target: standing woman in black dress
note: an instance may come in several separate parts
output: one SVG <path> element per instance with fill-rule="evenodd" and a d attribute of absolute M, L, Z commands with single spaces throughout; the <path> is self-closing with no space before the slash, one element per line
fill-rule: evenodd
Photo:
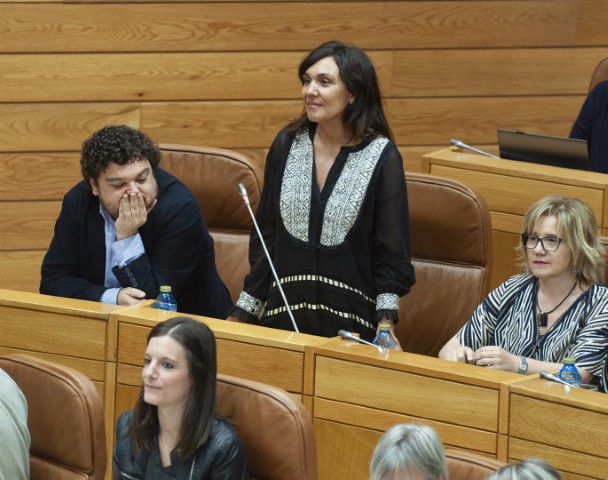
<path fill-rule="evenodd" d="M 396 324 L 400 297 L 408 293 L 415 280 L 410 258 L 409 213 L 402 158 L 394 142 L 384 111 L 376 72 L 368 56 L 361 49 L 331 40 L 308 54 L 298 68 L 302 85 L 303 114 L 280 131 L 273 143 L 266 158 L 264 186 L 256 217 L 282 286 L 300 332 L 329 337 L 337 335 L 340 328 L 356 332 L 364 339 L 372 340 L 380 322 Z M 256 232 L 252 231 L 250 243 L 250 273 L 245 277 L 244 288 L 229 319 L 283 329 L 294 330 Z"/>

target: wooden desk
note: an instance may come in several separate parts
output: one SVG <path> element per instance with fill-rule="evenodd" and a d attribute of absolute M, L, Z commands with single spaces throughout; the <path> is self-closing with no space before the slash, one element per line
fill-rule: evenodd
<path fill-rule="evenodd" d="M 71 367 L 84 373 L 94 382 L 102 399 L 107 400 L 106 382 L 108 378 L 108 372 L 106 368 L 108 345 L 112 340 L 112 332 L 109 323 L 109 313 L 120 307 L 94 302 L 62 298 L 32 293 L 0 289 L 0 354 L 21 353 L 36 356 Z"/>
<path fill-rule="evenodd" d="M 435 428 L 445 445 L 468 450 L 503 460 L 507 458 L 508 412 L 508 390 L 511 383 L 526 380 L 523 376 L 512 373 L 485 369 L 414 354 L 390 351 L 387 356 L 368 346 L 338 339 L 333 340 L 314 349 L 314 421 L 318 444 L 319 480 L 335 478 L 335 472 L 340 472 L 341 478 L 368 479 L 369 463 L 374 447 L 381 434 L 394 423 L 411 422 L 424 423 Z"/>
<path fill-rule="evenodd" d="M 537 378 L 511 386 L 510 403 L 508 460 L 513 461 L 533 456 L 544 458 L 562 472 L 565 479 L 592 479 L 605 480 L 608 476 L 608 395 L 574 388 L 568 388 L 559 384 Z"/>
<path fill-rule="evenodd" d="M 512 275 L 521 271 L 513 248 L 518 244 L 523 225 L 523 217 L 530 206 L 544 196 L 554 194 L 576 197 L 586 202 L 594 212 L 602 235 L 608 235 L 608 175 L 596 173 L 501 159 L 496 159 L 476 154 L 466 153 L 452 146 L 423 156 L 423 172 L 454 179 L 479 191 L 485 199 L 490 211 L 493 230 L 493 270 L 491 284 L 492 289 Z"/>

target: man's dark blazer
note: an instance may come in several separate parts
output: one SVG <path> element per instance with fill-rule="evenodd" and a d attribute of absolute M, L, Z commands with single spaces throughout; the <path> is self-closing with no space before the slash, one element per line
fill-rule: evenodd
<path fill-rule="evenodd" d="M 146 291 L 146 299 L 153 299 L 158 295 L 160 285 L 170 285 L 177 300 L 179 312 L 203 315 L 218 318 L 226 318 L 231 305 L 230 297 L 216 270 L 213 240 L 203 220 L 197 200 L 184 184 L 160 168 L 155 168 L 154 174 L 158 184 L 158 202 L 149 214 L 146 222 L 139 230 L 146 253 L 122 268 L 115 267 L 113 271 L 122 287 L 130 286 Z M 104 220 L 101 215 L 98 197 L 93 195 L 89 185 L 82 180 L 65 195 L 60 213 L 55 226 L 54 236 L 42 263 L 40 292 L 50 295 L 99 301 L 104 291 L 106 249 Z"/>

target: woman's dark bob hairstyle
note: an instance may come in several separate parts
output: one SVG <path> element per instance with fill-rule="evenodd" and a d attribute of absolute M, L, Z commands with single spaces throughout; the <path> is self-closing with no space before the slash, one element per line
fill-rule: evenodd
<path fill-rule="evenodd" d="M 350 94 L 354 97 L 353 103 L 347 105 L 343 113 L 343 121 L 345 126 L 350 129 L 354 137 L 359 139 L 368 134 L 380 134 L 393 141 L 393 136 L 384 112 L 378 79 L 373 64 L 365 52 L 358 48 L 338 41 L 330 41 L 321 45 L 307 55 L 299 66 L 298 74 L 301 81 L 309 68 L 320 60 L 331 56 L 337 64 L 341 78 Z M 297 132 L 312 125 L 305 112 L 286 127 L 289 132 Z"/>
<path fill-rule="evenodd" d="M 186 317 L 177 317 L 157 324 L 148 335 L 147 344 L 153 338 L 167 335 L 179 342 L 185 349 L 192 386 L 184 411 L 180 432 L 180 438 L 175 447 L 175 451 L 181 461 L 187 461 L 194 457 L 197 448 L 207 442 L 213 425 L 216 397 L 216 344 L 214 334 L 207 325 Z M 143 450 L 151 450 L 154 436 L 159 433 L 159 428 L 157 407 L 146 403 L 143 398 L 143 385 L 133 412 L 131 432 L 133 440 L 133 449 L 136 454 Z"/>

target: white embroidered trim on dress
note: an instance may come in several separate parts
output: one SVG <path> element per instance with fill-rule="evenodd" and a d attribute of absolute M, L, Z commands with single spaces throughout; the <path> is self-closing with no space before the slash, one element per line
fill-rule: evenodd
<path fill-rule="evenodd" d="M 253 315 L 258 316 L 261 312 L 264 306 L 263 302 L 243 291 L 242 290 L 236 303 L 236 306 L 244 310 Z"/>
<path fill-rule="evenodd" d="M 344 167 L 328 199 L 323 219 L 320 243 L 327 246 L 336 246 L 341 244 L 357 219 L 374 170 L 389 139 L 378 137 L 362 150 L 349 154 Z M 295 238 L 304 242 L 309 242 L 309 233 L 313 164 L 313 146 L 307 130 L 296 136 L 289 151 L 281 186 L 279 206 L 282 220 L 287 232 Z"/>
<path fill-rule="evenodd" d="M 361 291 L 350 286 L 342 282 L 326 277 L 316 275 L 306 274 L 299 275 L 295 275 L 281 278 L 281 285 L 292 282 L 305 281 L 310 281 L 324 283 L 329 285 L 347 290 L 356 294 L 364 298 L 367 302 L 375 303 L 374 299 L 366 295 Z M 273 281 L 271 286 L 276 287 L 276 281 Z"/>
<path fill-rule="evenodd" d="M 301 303 L 296 305 L 290 305 L 290 309 L 294 311 L 302 309 L 319 310 L 324 310 L 332 313 L 343 318 L 353 319 L 357 322 L 371 329 L 375 329 L 375 326 L 358 316 L 350 313 L 338 311 L 328 306 L 320 304 Z M 270 310 L 266 312 L 265 317 L 269 317 L 280 313 L 284 313 L 287 311 L 285 306 L 281 306 L 274 309 Z"/>
<path fill-rule="evenodd" d="M 280 197 L 280 211 L 283 222 L 288 233 L 298 239 L 305 242 L 309 242 L 309 225 L 313 162 L 313 148 L 307 130 L 296 136 L 289 152 L 282 181 Z"/>
<path fill-rule="evenodd" d="M 399 310 L 399 296 L 396 294 L 384 293 L 386 294 L 378 294 L 376 302 L 376 310 Z"/>
<path fill-rule="evenodd" d="M 325 209 L 320 244 L 328 246 L 336 246 L 344 242 L 346 236 L 356 221 L 367 192 L 371 178 L 380 157 L 389 139 L 382 137 L 377 137 L 364 149 L 350 154 L 329 198 Z"/>

